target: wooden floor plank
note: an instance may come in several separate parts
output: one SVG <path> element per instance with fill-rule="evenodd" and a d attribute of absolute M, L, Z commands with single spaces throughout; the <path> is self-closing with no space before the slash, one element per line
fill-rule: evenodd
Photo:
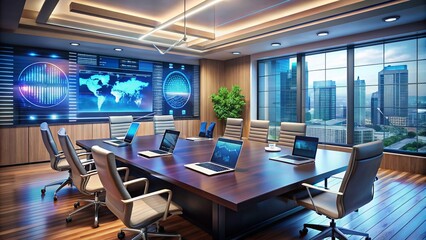
<path fill-rule="evenodd" d="M 0 239 L 56 239 L 60 240 L 77 239 L 117 239 L 117 233 L 124 225 L 106 207 L 100 211 L 100 228 L 92 228 L 93 220 L 93 209 L 88 209 L 74 216 L 72 222 L 67 224 L 64 219 L 73 209 L 73 203 L 79 198 L 88 198 L 71 187 L 66 187 L 58 193 L 58 201 L 53 202 L 53 193 L 58 186 L 49 187 L 43 198 L 40 193 L 40 189 L 46 184 L 57 180 L 64 179 L 68 176 L 67 172 L 58 173 L 50 169 L 49 163 L 27 165 L 7 167 L 0 167 Z M 354 227 L 371 231 L 377 239 L 425 239 L 425 212 L 426 206 L 424 194 L 425 190 L 426 176 L 381 169 L 378 174 L 379 179 L 376 183 L 375 198 L 358 212 L 350 214 L 337 222 L 349 228 Z M 330 223 L 328 219 L 309 210 L 303 210 L 244 238 L 252 240 L 276 240 L 299 239 L 299 231 L 305 223 Z M 166 220 L 163 224 L 167 231 L 180 233 L 186 240 L 211 239 L 211 236 L 179 215 Z M 329 179 L 329 188 L 334 189 L 339 187 L 340 179 Z M 302 239 L 308 239 L 319 232 L 312 230 Z M 125 239 L 131 239 L 135 234 L 127 233 Z M 381 228 L 386 228 L 379 234 Z"/>
<path fill-rule="evenodd" d="M 395 240 L 404 239 L 408 239 L 409 235 L 413 233 L 420 226 L 426 221 L 426 209 L 423 205 L 423 209 L 416 214 L 409 220 L 405 220 L 405 223 L 400 220 L 395 224 L 399 224 L 403 225 L 403 227 L 399 229 L 399 231 L 390 238 L 387 239 Z M 395 226 L 391 226 L 385 231 L 393 231 L 393 227 Z M 410 215 L 415 212 L 411 211 L 410 210 Z M 426 227 L 422 229 L 426 232 Z M 377 237 L 381 237 L 380 235 Z"/>

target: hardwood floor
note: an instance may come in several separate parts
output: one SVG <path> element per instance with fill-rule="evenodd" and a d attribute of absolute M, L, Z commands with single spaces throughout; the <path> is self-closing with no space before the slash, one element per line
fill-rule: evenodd
<path fill-rule="evenodd" d="M 65 178 L 67 173 L 58 173 L 51 170 L 48 163 L 35 164 L 0 168 L 0 239 L 116 239 L 118 230 L 125 226 L 106 208 L 101 208 L 100 215 L 100 227 L 95 229 L 91 227 L 93 220 L 93 211 L 88 209 L 74 216 L 72 222 L 67 224 L 65 220 L 68 213 L 74 210 L 73 204 L 77 198 L 88 198 L 80 194 L 76 188 L 66 187 L 58 193 L 58 201 L 53 202 L 53 193 L 57 186 L 48 188 L 45 197 L 41 196 L 40 189 L 47 183 Z M 367 231 L 373 239 L 426 239 L 426 176 L 388 170 L 379 170 L 379 179 L 375 185 L 375 196 L 373 200 L 359 210 L 337 221 L 336 225 L 361 231 Z M 244 238 L 249 240 L 290 239 L 299 239 L 298 232 L 304 223 L 329 224 L 329 220 L 323 216 L 317 215 L 314 211 L 303 210 L 291 216 Z M 211 239 L 210 235 L 181 217 L 172 217 L 162 224 L 167 232 L 179 232 L 186 240 L 199 239 Z M 329 182 L 332 189 L 338 187 L 339 179 L 333 179 Z M 308 239 L 319 233 L 311 229 L 303 239 Z M 126 232 L 126 239 L 131 239 L 132 234 Z M 361 239 L 356 236 L 349 239 Z"/>

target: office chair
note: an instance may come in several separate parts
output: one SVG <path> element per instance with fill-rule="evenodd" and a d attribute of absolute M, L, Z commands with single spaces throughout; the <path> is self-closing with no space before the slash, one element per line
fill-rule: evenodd
<path fill-rule="evenodd" d="M 206 136 L 208 138 L 213 138 L 213 134 L 215 126 L 216 126 L 216 122 L 211 122 L 208 128 L 207 127 Z"/>
<path fill-rule="evenodd" d="M 204 121 L 200 123 L 200 126 L 199 137 L 206 137 L 207 129 L 207 122 L 204 122 Z"/>
<path fill-rule="evenodd" d="M 250 123 L 250 130 L 248 138 L 251 141 L 256 141 L 266 143 L 268 140 L 269 124 L 269 120 L 252 120 Z"/>
<path fill-rule="evenodd" d="M 280 145 L 293 148 L 295 136 L 305 136 L 306 134 L 306 124 L 304 123 L 283 122 L 282 122 L 281 121 L 280 133 L 279 138 L 278 145 Z"/>
<path fill-rule="evenodd" d="M 58 132 L 58 136 L 60 144 L 62 148 L 66 159 L 71 168 L 71 177 L 73 182 L 76 187 L 82 194 L 94 196 L 94 200 L 84 199 L 79 199 L 75 204 L 74 202 L 74 207 L 78 209 L 69 214 L 65 221 L 68 223 L 72 221 L 72 215 L 78 212 L 91 206 L 95 206 L 95 216 L 94 223 L 93 227 L 99 227 L 98 215 L 100 206 L 105 206 L 104 202 L 100 201 L 99 196 L 104 190 L 104 188 L 99 178 L 99 176 L 96 170 L 87 171 L 81 163 L 73 146 L 71 141 L 64 128 L 61 128 Z M 125 178 L 127 181 L 128 173 L 128 168 L 123 167 L 118 170 L 126 170 Z M 88 204 L 80 208 L 78 208 L 80 205 L 80 201 L 90 202 Z"/>
<path fill-rule="evenodd" d="M 133 121 L 133 117 L 130 115 L 126 116 L 109 116 L 109 122 L 110 138 L 124 137 L 126 134 L 130 126 Z"/>
<path fill-rule="evenodd" d="M 164 134 L 164 133 L 166 129 L 175 130 L 175 127 L 173 115 L 155 115 L 154 117 L 153 115 L 154 130 L 154 134 Z"/>
<path fill-rule="evenodd" d="M 100 179 L 106 191 L 106 206 L 124 223 L 127 228 L 122 228 L 118 234 L 118 239 L 123 239 L 125 235 L 124 231 L 131 231 L 139 233 L 134 239 L 147 239 L 148 236 L 171 237 L 177 237 L 181 239 L 180 234 L 175 234 L 159 233 L 160 228 L 159 222 L 165 219 L 170 215 L 182 214 L 182 209 L 177 205 L 171 201 L 172 193 L 169 189 L 164 189 L 149 193 L 148 192 L 149 181 L 145 178 L 140 178 L 125 182 L 122 181 L 116 169 L 115 154 L 98 146 L 93 146 L 92 151 L 95 161 Z M 127 187 L 134 184 L 144 184 L 144 193 L 136 197 L 132 197 L 128 192 Z M 156 232 L 148 232 L 148 227 L 155 224 Z M 167 199 L 163 199 L 162 195 L 166 195 Z"/>
<path fill-rule="evenodd" d="M 243 119 L 237 118 L 227 118 L 226 123 L 225 131 L 223 137 L 229 138 L 240 139 L 241 139 L 243 131 Z"/>
<path fill-rule="evenodd" d="M 50 159 L 50 164 L 52 169 L 60 172 L 64 171 L 68 171 L 69 175 L 67 179 L 50 183 L 44 186 L 41 190 L 42 195 L 44 195 L 47 187 L 56 185 L 60 185 L 55 191 L 53 200 L 56 201 L 57 199 L 57 194 L 64 186 L 68 185 L 72 185 L 71 173 L 71 169 L 68 163 L 65 158 L 65 156 L 62 151 L 59 151 L 50 129 L 47 122 L 43 122 L 40 126 L 40 130 L 43 142 L 47 151 L 48 151 Z M 79 153 L 78 154 L 79 156 L 88 155 L 88 153 L 83 152 L 83 149 L 78 149 Z M 82 159 L 82 164 L 89 164 L 93 160 Z"/>
<path fill-rule="evenodd" d="M 302 236 L 306 234 L 309 227 L 323 232 L 311 239 L 322 239 L 328 237 L 343 239 L 347 239 L 344 234 L 364 236 L 368 239 L 371 239 L 368 234 L 338 227 L 335 225 L 335 219 L 339 219 L 358 209 L 372 200 L 374 193 L 374 183 L 383 155 L 383 144 L 380 140 L 354 146 L 352 152 L 348 167 L 342 181 L 339 191 L 335 192 L 305 183 L 301 184 L 306 187 L 309 197 L 298 200 L 297 203 L 306 208 L 316 211 L 318 214 L 323 215 L 331 219 L 330 226 L 310 224 L 304 224 L 304 228 L 299 232 Z M 318 190 L 322 192 L 313 197 L 310 189 Z"/>

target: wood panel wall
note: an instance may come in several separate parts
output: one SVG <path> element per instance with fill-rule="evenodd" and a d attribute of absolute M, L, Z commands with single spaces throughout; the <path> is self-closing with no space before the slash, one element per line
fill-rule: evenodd
<path fill-rule="evenodd" d="M 233 85 L 238 85 L 242 89 L 242 93 L 245 97 L 246 104 L 243 111 L 242 116 L 244 120 L 244 129 L 243 136 L 247 137 L 248 135 L 250 123 L 250 104 L 251 70 L 251 60 L 250 56 L 244 56 L 238 58 L 232 59 L 225 62 L 225 76 L 223 84 L 229 89 L 231 89 Z"/>
<path fill-rule="evenodd" d="M 219 121 L 218 120 L 213 109 L 213 104 L 210 97 L 213 93 L 217 93 L 217 92 L 221 86 L 224 86 L 224 62 L 215 60 L 201 59 L 200 62 L 200 121 L 206 121 L 209 123 L 213 121 L 217 123 L 214 132 L 214 136 L 219 136 L 223 135 L 223 122 Z"/>
<path fill-rule="evenodd" d="M 0 128 L 0 166 L 2 166 L 40 162 L 49 160 L 49 156 L 41 138 L 39 126 L 31 126 L 29 127 Z M 60 128 L 64 127 L 73 142 L 77 140 L 88 139 L 109 138 L 110 135 L 108 123 L 96 123 L 94 124 L 79 124 L 57 125 L 51 125 L 50 127 L 58 148 L 60 150 L 59 142 L 56 134 Z M 176 129 L 180 131 L 183 138 L 198 135 L 200 120 L 175 120 Z M 153 126 L 153 122 L 142 122 L 137 135 L 141 136 L 154 134 Z"/>

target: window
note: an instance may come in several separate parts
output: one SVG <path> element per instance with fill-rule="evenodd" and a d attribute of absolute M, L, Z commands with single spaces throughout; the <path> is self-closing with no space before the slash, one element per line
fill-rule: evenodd
<path fill-rule="evenodd" d="M 305 83 L 303 87 L 303 91 L 305 96 L 305 103 L 304 107 L 305 119 L 307 126 L 307 135 L 319 138 L 320 142 L 325 142 L 339 144 L 347 144 L 347 129 L 346 125 L 347 121 L 347 55 L 346 50 L 340 50 L 310 55 L 305 56 Z"/>
<path fill-rule="evenodd" d="M 322 143 L 341 144 L 357 144 L 369 142 L 376 140 L 383 140 L 386 150 L 405 153 L 424 154 L 426 150 L 426 36 L 415 37 L 354 46 L 354 48 L 328 50 L 318 53 L 300 53 L 302 76 L 297 75 L 296 69 L 297 65 L 296 57 L 287 57 L 258 61 L 259 72 L 258 81 L 258 118 L 271 120 L 270 139 L 278 139 L 280 121 L 296 122 L 298 114 L 307 125 L 307 135 L 318 137 Z M 297 87 L 302 89 L 301 102 L 304 106 L 297 106 Z M 353 56 L 353 64 L 348 65 L 348 59 Z M 348 114 L 348 109 L 353 109 L 353 114 Z M 353 85 L 353 91 L 347 87 Z"/>
<path fill-rule="evenodd" d="M 280 123 L 283 121 L 290 122 L 296 122 L 297 120 L 296 108 L 297 86 L 297 63 L 295 57 L 291 58 L 287 58 L 271 59 L 258 62 L 258 119 L 270 121 L 269 139 L 276 140 L 279 138 Z"/>
<path fill-rule="evenodd" d="M 365 134 L 361 136 L 355 135 L 354 143 L 356 144 L 380 139 L 384 141 L 385 149 L 393 151 L 426 152 L 426 91 L 424 75 L 426 66 L 425 61 L 425 38 L 420 38 L 379 44 L 371 46 L 355 48 L 354 53 L 354 114 L 354 121 L 355 131 L 361 131 Z"/>

